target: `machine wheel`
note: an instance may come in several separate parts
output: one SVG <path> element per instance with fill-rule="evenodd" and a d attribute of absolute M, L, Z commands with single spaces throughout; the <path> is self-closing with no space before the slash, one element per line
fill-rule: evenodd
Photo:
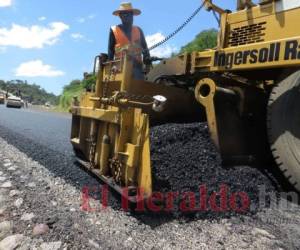
<path fill-rule="evenodd" d="M 268 106 L 268 123 L 267 121 L 269 140 L 271 145 L 271 149 L 275 160 L 281 170 L 290 183 L 300 192 L 300 69 L 283 80 L 274 87 L 270 96 Z"/>

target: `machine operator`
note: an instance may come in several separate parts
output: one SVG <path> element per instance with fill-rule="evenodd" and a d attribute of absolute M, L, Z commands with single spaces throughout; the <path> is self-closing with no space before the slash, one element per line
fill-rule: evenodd
<path fill-rule="evenodd" d="M 130 52 L 133 56 L 133 79 L 144 80 L 144 75 L 143 64 L 147 66 L 151 65 L 150 55 L 143 31 L 138 27 L 133 25 L 133 17 L 141 14 L 141 11 L 133 8 L 131 3 L 122 3 L 119 8 L 119 9 L 113 12 L 113 15 L 120 17 L 122 24 L 115 26 L 111 27 L 109 36 L 108 57 L 109 60 L 114 60 L 121 59 L 123 55 L 125 49 L 131 48 Z"/>

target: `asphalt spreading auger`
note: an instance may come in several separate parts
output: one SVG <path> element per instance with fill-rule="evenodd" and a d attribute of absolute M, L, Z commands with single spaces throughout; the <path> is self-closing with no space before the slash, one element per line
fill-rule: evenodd
<path fill-rule="evenodd" d="M 149 130 L 150 126 L 157 124 L 179 122 L 207 121 L 212 139 L 220 153 L 224 164 L 254 164 L 262 162 L 269 163 L 275 160 L 282 172 L 296 189 L 300 190 L 300 67 L 300 32 L 295 26 L 300 20 L 300 2 L 285 0 L 266 0 L 254 5 L 251 1 L 238 1 L 237 12 L 226 11 L 215 5 L 211 1 L 205 0 L 204 5 L 206 9 L 218 14 L 220 27 L 217 47 L 213 49 L 182 54 L 169 59 L 164 59 L 150 71 L 145 81 L 132 79 L 132 58 L 127 52 L 122 60 L 108 61 L 105 53 L 97 57 L 98 72 L 95 89 L 82 95 L 79 100 L 75 98 L 71 109 L 72 119 L 71 142 L 78 160 L 84 166 L 117 191 L 124 195 L 125 188 L 128 200 L 135 201 L 138 193 L 144 200 L 152 195 L 152 180 Z"/>

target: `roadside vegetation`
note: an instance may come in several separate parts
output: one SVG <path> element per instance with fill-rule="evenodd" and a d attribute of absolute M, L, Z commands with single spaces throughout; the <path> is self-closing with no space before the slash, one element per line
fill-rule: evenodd
<path fill-rule="evenodd" d="M 61 95 L 59 100 L 59 104 L 57 108 L 60 111 L 67 111 L 70 107 L 72 102 L 72 98 L 75 96 L 80 96 L 85 89 L 91 89 L 96 82 L 96 77 L 92 75 L 88 75 L 85 79 L 81 80 L 75 80 L 71 81 L 69 85 L 64 86 L 62 95 Z"/>

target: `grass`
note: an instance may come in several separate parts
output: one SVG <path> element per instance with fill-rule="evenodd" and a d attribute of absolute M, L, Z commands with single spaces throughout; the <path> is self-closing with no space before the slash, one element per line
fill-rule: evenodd
<path fill-rule="evenodd" d="M 72 86 L 72 87 L 67 89 L 66 91 L 65 89 L 60 97 L 59 104 L 56 108 L 56 111 L 64 112 L 68 111 L 71 105 L 73 97 L 76 96 L 80 96 L 84 90 L 84 88 L 81 83 L 80 85 Z"/>

